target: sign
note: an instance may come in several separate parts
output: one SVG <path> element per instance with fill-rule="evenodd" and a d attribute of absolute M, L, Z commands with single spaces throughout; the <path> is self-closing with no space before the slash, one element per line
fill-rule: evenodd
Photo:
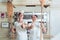
<path fill-rule="evenodd" d="M 9 23 L 7 22 L 2 22 L 2 27 L 9 27 Z"/>

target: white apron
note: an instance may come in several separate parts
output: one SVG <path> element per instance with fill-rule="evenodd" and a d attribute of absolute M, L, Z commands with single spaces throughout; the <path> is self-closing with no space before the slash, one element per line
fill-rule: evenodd
<path fill-rule="evenodd" d="M 22 29 L 20 25 L 21 24 L 17 22 L 15 23 L 16 29 L 16 33 L 17 35 L 16 40 L 27 40 L 27 30 L 26 29 Z"/>

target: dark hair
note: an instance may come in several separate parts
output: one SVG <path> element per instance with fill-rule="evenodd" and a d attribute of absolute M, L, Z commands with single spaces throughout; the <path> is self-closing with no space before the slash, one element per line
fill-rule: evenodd
<path fill-rule="evenodd" d="M 33 15 L 37 17 L 39 16 L 35 15 Z M 32 19 L 33 14 L 31 17 Z"/>
<path fill-rule="evenodd" d="M 19 12 L 18 16 L 22 15 L 21 14 L 21 12 Z"/>

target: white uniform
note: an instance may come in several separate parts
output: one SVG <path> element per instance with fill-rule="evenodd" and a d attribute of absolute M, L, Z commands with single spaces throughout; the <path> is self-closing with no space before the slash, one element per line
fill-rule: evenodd
<path fill-rule="evenodd" d="M 34 26 L 33 27 L 30 31 L 30 40 L 40 40 L 40 34 L 41 30 L 40 27 L 40 23 L 36 21 L 35 23 L 34 21 Z M 43 40 L 43 38 L 41 39 Z"/>
<path fill-rule="evenodd" d="M 15 25 L 17 37 L 16 40 L 27 40 L 27 30 L 20 27 L 22 26 L 20 24 L 22 23 L 16 22 L 13 24 Z"/>

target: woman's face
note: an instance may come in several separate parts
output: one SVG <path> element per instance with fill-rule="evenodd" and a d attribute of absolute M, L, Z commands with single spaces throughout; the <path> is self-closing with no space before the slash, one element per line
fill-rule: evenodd
<path fill-rule="evenodd" d="M 21 13 L 19 17 L 23 19 L 24 15 Z"/>
<path fill-rule="evenodd" d="M 34 21 L 38 18 L 34 15 L 32 17 L 33 22 Z"/>

